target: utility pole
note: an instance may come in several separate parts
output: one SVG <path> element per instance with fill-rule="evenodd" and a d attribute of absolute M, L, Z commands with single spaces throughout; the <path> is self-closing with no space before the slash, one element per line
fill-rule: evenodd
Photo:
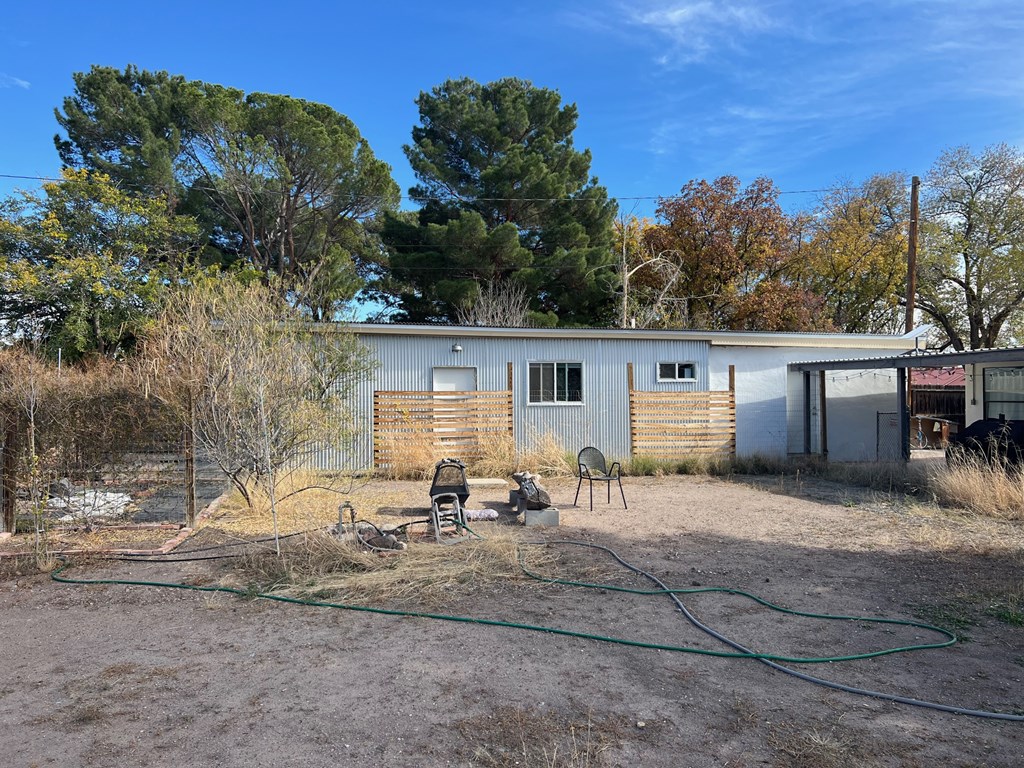
<path fill-rule="evenodd" d="M 626 223 L 623 217 L 622 224 L 622 248 L 621 255 L 620 270 L 622 277 L 622 287 L 623 291 L 622 306 L 621 328 L 628 328 L 628 286 L 630 274 L 628 270 L 627 256 L 626 235 Z"/>
<path fill-rule="evenodd" d="M 912 176 L 911 201 L 908 241 L 908 271 L 906 305 L 906 317 L 905 332 L 910 333 L 914 328 L 914 315 L 916 292 L 916 265 L 918 230 L 919 198 L 920 180 L 918 176 Z"/>

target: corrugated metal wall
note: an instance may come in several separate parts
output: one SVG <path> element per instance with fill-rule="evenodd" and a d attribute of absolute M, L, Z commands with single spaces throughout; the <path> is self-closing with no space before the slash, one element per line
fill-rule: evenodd
<path fill-rule="evenodd" d="M 662 391 L 708 390 L 708 342 L 668 340 L 493 338 L 449 336 L 408 336 L 363 334 L 359 339 L 369 348 L 378 365 L 372 379 L 359 387 L 356 437 L 349 456 L 321 451 L 315 464 L 323 468 L 367 468 L 372 466 L 372 394 L 374 390 L 429 391 L 432 387 L 432 369 L 439 366 L 470 367 L 477 369 L 477 387 L 481 390 L 506 390 L 509 362 L 513 364 L 514 420 L 517 445 L 525 449 L 546 432 L 555 436 L 566 450 L 574 452 L 587 445 L 596 445 L 610 457 L 627 458 L 630 452 L 626 363 L 634 364 L 634 387 L 639 390 Z M 583 362 L 583 404 L 528 404 L 528 363 L 535 361 Z M 657 362 L 694 362 L 697 369 L 695 382 L 666 383 L 657 381 Z M 451 352 L 456 343 L 462 351 Z"/>

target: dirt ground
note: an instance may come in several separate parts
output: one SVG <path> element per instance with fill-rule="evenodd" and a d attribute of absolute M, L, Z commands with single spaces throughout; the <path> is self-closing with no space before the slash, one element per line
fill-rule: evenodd
<path fill-rule="evenodd" d="M 14 575 L 9 568 L 0 585 L 0 765 L 7 766 L 635 766 L 1016 766 L 1024 764 L 1024 723 L 986 720 L 856 696 L 797 680 L 754 661 L 646 649 L 521 630 L 280 604 L 225 595 L 124 585 L 78 586 L 55 583 L 41 575 Z M 842 683 L 965 708 L 1024 714 L 1024 626 L 1024 525 L 963 517 L 831 484 L 762 479 L 626 478 L 627 510 L 595 488 L 595 510 L 571 505 L 576 482 L 550 485 L 563 524 L 554 529 L 522 529 L 528 538 L 575 539 L 604 544 L 674 587 L 729 586 L 804 611 L 914 619 L 950 626 L 964 637 L 952 648 L 803 667 L 800 671 Z M 694 628 L 667 598 L 523 583 L 467 589 L 443 608 L 448 613 L 557 627 L 669 645 L 721 650 L 725 646 Z M 782 616 L 734 596 L 684 595 L 684 602 L 704 623 L 761 651 L 808 656 L 841 655 L 935 639 L 921 629 Z M 72 567 L 74 577 L 200 582 L 218 577 L 221 561 L 149 564 L 96 562 Z M 376 483 L 361 490 L 357 507 L 398 496 L 422 507 L 426 483 Z M 565 574 L 617 573 L 615 565 L 597 551 L 565 547 Z M 505 509 L 497 492 L 470 505 Z M 210 533 L 201 531 L 181 549 L 199 548 Z M 623 574 L 615 581 L 642 586 Z"/>

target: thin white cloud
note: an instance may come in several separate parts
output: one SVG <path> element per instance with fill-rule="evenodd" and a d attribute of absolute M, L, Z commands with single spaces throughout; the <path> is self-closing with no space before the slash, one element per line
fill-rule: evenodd
<path fill-rule="evenodd" d="M 645 50 L 658 67 L 651 77 L 661 94 L 655 114 L 648 113 L 646 150 L 664 160 L 685 158 L 724 165 L 749 163 L 778 167 L 802 161 L 895 124 L 903 114 L 930 114 L 971 98 L 1024 103 L 1024 54 L 1019 32 L 1024 29 L 1024 5 L 1017 0 L 979 0 L 979 13 L 965 13 L 962 3 L 949 0 L 832 0 L 822 3 L 799 0 L 636 0 L 627 7 L 622 0 L 609 0 L 622 28 L 634 31 L 633 43 Z M 714 84 L 712 93 L 704 100 L 671 98 L 680 86 L 695 80 Z"/>
<path fill-rule="evenodd" d="M 743 39 L 777 29 L 780 25 L 780 19 L 770 13 L 771 5 L 761 2 L 750 2 L 746 0 L 705 0 L 676 1 L 650 4 L 640 8 L 631 7 L 623 9 L 628 23 L 656 35 L 669 43 L 669 49 L 655 58 L 665 66 L 686 64 L 702 60 L 715 50 L 722 47 L 734 48 L 740 45 Z"/>
<path fill-rule="evenodd" d="M 0 72 L 0 88 L 5 88 L 16 87 L 28 90 L 31 86 L 30 82 L 13 76 L 6 73 Z"/>

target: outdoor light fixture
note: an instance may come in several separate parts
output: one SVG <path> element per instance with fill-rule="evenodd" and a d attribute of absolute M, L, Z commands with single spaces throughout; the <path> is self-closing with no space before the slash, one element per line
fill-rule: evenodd
<path fill-rule="evenodd" d="M 451 348 L 451 352 L 454 353 L 461 353 L 463 348 L 462 347 L 459 343 L 454 343 Z"/>

